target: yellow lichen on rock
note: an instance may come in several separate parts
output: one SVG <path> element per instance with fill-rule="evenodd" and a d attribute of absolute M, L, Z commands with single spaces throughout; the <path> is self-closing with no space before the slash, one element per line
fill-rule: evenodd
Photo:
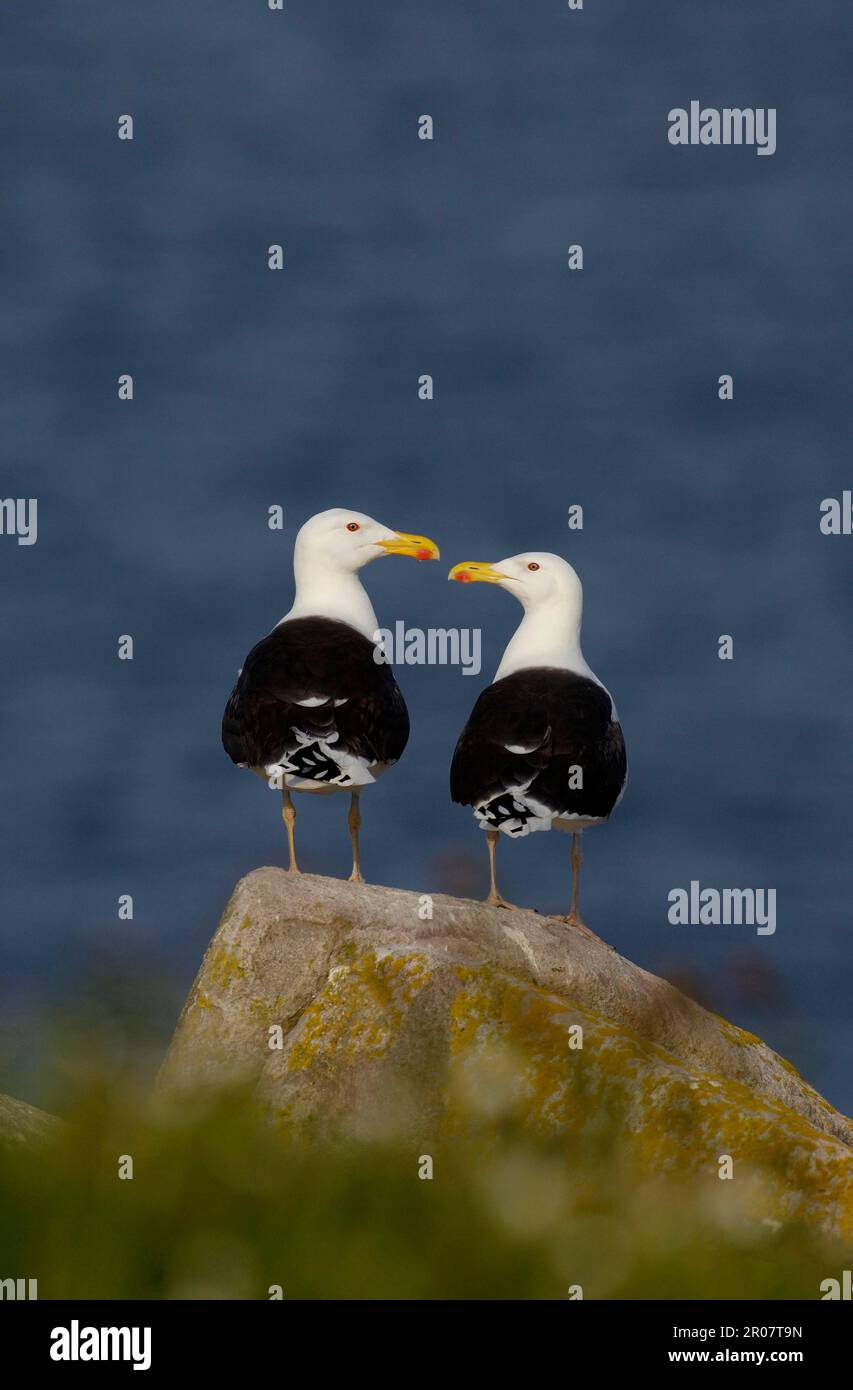
<path fill-rule="evenodd" d="M 306 1068 L 321 1058 L 336 1058 L 341 1064 L 352 1063 L 357 1057 L 382 1057 L 392 1043 L 405 1011 L 431 977 L 428 959 L 416 952 L 401 953 L 365 951 L 350 963 L 337 966 L 330 973 L 325 987 L 317 995 L 303 1015 L 287 1054 L 287 1067 L 291 1072 Z"/>
<path fill-rule="evenodd" d="M 215 952 L 210 965 L 210 979 L 221 988 L 227 988 L 236 979 L 244 978 L 246 974 L 245 967 L 241 965 L 234 955 L 221 948 Z"/>
<path fill-rule="evenodd" d="M 259 1104 L 296 1134 L 404 1137 L 420 1153 L 445 1143 L 466 1144 L 487 1160 L 500 1136 L 514 1131 L 558 1154 L 574 1191 L 602 1166 L 634 1190 L 657 1181 L 686 1182 L 725 1220 L 808 1221 L 853 1238 L 853 1130 L 850 1123 L 760 1039 L 703 1009 L 668 983 L 640 969 L 598 941 L 536 914 L 435 896 L 433 919 L 422 921 L 417 894 L 263 869 L 240 883 L 206 955 L 161 1074 L 163 1086 L 221 1085 L 233 1079 L 252 1085 Z M 270 1047 L 270 1026 L 279 1025 L 281 1046 Z"/>
<path fill-rule="evenodd" d="M 691 1072 L 665 1051 L 583 1009 L 486 970 L 458 970 L 463 986 L 453 1002 L 449 1024 L 450 1065 L 447 1125 L 457 1136 L 481 1125 L 482 1096 L 502 1087 L 504 1113 L 528 1130 L 578 1137 L 607 1114 L 618 1130 L 619 1142 L 635 1161 L 637 1177 L 669 1170 L 693 1171 L 718 1181 L 720 1157 L 730 1155 L 738 1177 L 749 1177 L 757 1219 L 808 1219 L 829 1210 L 828 1226 L 853 1239 L 853 1165 L 850 1150 L 778 1103 L 762 1098 L 737 1081 Z M 569 1025 L 579 1023 L 583 1026 L 583 1049 L 569 1048 Z"/>

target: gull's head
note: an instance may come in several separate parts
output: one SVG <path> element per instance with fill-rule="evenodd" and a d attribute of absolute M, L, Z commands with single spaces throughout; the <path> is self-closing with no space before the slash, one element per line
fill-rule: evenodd
<path fill-rule="evenodd" d="M 485 582 L 498 585 L 514 595 L 525 609 L 534 609 L 556 603 L 574 607 L 580 605 L 582 594 L 581 583 L 573 567 L 559 556 L 545 552 L 527 552 L 495 562 L 462 562 L 451 569 L 448 578 L 461 583 Z"/>
<path fill-rule="evenodd" d="M 347 509 L 335 508 L 317 514 L 304 524 L 296 537 L 294 556 L 296 564 L 308 564 L 340 573 L 354 573 L 373 560 L 387 554 L 407 555 L 420 560 L 438 559 L 440 552 L 434 542 L 426 537 L 395 530 L 365 514 Z"/>

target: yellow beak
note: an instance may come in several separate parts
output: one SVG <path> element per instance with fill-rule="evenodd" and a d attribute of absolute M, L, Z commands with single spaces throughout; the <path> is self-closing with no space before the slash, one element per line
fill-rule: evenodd
<path fill-rule="evenodd" d="M 464 583 L 477 582 L 498 583 L 508 577 L 487 562 L 461 562 L 453 567 L 449 572 L 448 579 Z"/>
<path fill-rule="evenodd" d="M 398 532 L 393 538 L 376 542 L 386 553 L 410 556 L 420 560 L 436 560 L 440 558 L 440 553 L 438 548 L 432 540 L 423 536 Z"/>

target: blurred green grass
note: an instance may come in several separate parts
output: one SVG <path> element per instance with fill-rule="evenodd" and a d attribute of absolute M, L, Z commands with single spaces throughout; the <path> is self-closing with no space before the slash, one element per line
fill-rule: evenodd
<path fill-rule="evenodd" d="M 473 1139 L 430 1146 L 344 1138 L 316 1145 L 272 1127 L 247 1096 L 232 1092 L 179 1103 L 157 1100 L 139 1075 L 103 1066 L 76 1072 L 64 1128 L 54 1143 L 36 1149 L 0 1148 L 0 1277 L 37 1278 L 41 1299 L 263 1299 L 274 1284 L 290 1299 L 566 1299 L 572 1285 L 581 1285 L 585 1299 L 819 1298 L 819 1282 L 850 1265 L 851 1251 L 815 1230 L 796 1225 L 776 1229 L 748 1222 L 736 1183 L 665 1177 L 640 1182 L 625 1166 L 618 1115 L 599 1125 L 594 1143 L 535 1140 L 511 1121 L 491 1126 Z M 433 1180 L 419 1179 L 419 1158 L 427 1151 L 433 1159 Z M 133 1157 L 133 1180 L 118 1178 L 120 1156 Z"/>

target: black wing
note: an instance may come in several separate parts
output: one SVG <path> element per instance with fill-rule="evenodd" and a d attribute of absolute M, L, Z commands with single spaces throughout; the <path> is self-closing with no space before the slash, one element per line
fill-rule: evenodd
<path fill-rule="evenodd" d="M 481 694 L 458 741 L 451 767 L 451 798 L 456 802 L 476 806 L 521 788 L 556 815 L 569 814 L 605 818 L 615 806 L 626 777 L 627 762 L 621 726 L 613 718 L 609 693 L 589 678 L 553 668 L 522 670 L 491 685 Z M 582 786 L 570 785 L 579 780 L 572 769 L 582 769 Z"/>
<path fill-rule="evenodd" d="M 408 741 L 409 721 L 406 705 L 389 665 L 374 661 L 374 644 L 347 624 L 317 616 L 283 622 L 250 651 L 225 710 L 222 725 L 222 743 L 233 762 L 253 767 L 266 767 L 300 746 L 296 730 L 309 737 L 328 740 L 334 748 L 370 764 L 397 761 Z"/>

